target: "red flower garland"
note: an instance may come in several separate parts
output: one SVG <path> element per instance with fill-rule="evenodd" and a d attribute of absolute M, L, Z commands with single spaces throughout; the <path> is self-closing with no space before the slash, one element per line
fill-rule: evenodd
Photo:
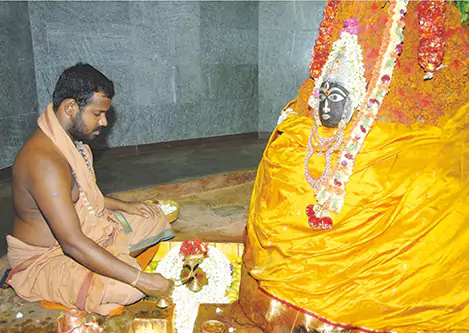
<path fill-rule="evenodd" d="M 441 65 L 444 54 L 445 40 L 445 16 L 446 4 L 443 0 L 435 1 L 421 0 L 418 7 L 419 23 L 419 44 L 418 57 L 419 63 L 426 72 L 433 73 L 437 71 L 439 66 Z"/>
<path fill-rule="evenodd" d="M 183 241 L 180 248 L 180 254 L 186 257 L 189 255 L 195 255 L 202 254 L 206 256 L 208 252 L 208 244 L 203 242 L 200 240 L 196 238 L 195 237 L 193 241 L 187 240 Z"/>
<path fill-rule="evenodd" d="M 328 58 L 331 48 L 333 33 L 334 29 L 337 24 L 339 4 L 340 0 L 328 0 L 326 4 L 323 16 L 323 19 L 320 25 L 319 32 L 315 42 L 310 62 L 310 75 L 316 80 L 320 75 L 323 67 Z"/>

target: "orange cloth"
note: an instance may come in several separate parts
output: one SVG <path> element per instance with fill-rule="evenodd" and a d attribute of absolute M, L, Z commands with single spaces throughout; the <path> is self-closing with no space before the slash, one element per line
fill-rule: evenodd
<path fill-rule="evenodd" d="M 469 25 L 461 24 L 459 10 L 449 1 L 446 6 L 445 53 L 442 64 L 449 66 L 437 72 L 432 80 L 422 80 L 425 73 L 420 66 L 418 60 L 419 35 L 418 16 L 418 1 L 409 1 L 405 18 L 406 25 L 404 31 L 404 49 L 398 59 L 394 70 L 389 94 L 385 98 L 379 113 L 380 121 L 410 124 L 417 122 L 440 126 L 465 104 L 469 95 Z M 332 41 L 337 40 L 344 18 L 357 17 L 360 30 L 357 38 L 363 50 L 366 80 L 369 82 L 372 70 L 377 61 L 383 30 L 389 18 L 387 14 L 389 4 L 384 1 L 340 1 L 338 15 L 340 24 L 335 26 Z M 306 80 L 296 99 L 289 104 L 298 114 L 305 115 L 309 113 L 307 101 L 314 86 L 314 80 Z"/>
<path fill-rule="evenodd" d="M 146 270 L 145 269 L 154 257 L 157 252 L 159 248 L 160 244 L 156 244 L 142 252 L 141 254 L 136 257 L 136 259 L 142 270 Z M 65 311 L 69 311 L 70 309 L 58 303 L 46 301 L 41 301 L 41 306 L 45 307 L 45 308 Z M 116 309 L 110 312 L 107 316 L 114 316 L 119 315 L 124 311 L 124 306 L 121 306 Z"/>
<path fill-rule="evenodd" d="M 45 308 L 50 309 L 64 311 L 70 311 L 71 309 L 72 308 L 68 308 L 58 303 L 46 301 L 41 301 L 41 306 Z M 121 315 L 124 309 L 124 306 L 120 306 L 106 315 L 111 316 L 116 316 Z"/>
<path fill-rule="evenodd" d="M 144 296 L 139 290 L 121 282 L 92 273 L 86 268 L 64 254 L 58 243 L 47 249 L 31 246 L 11 236 L 7 236 L 8 248 L 8 259 L 13 270 L 8 282 L 20 297 L 30 301 L 46 301 L 59 303 L 69 308 L 78 308 L 103 315 L 107 314 L 123 305 L 133 303 Z M 91 215 L 81 195 L 75 206 L 83 233 L 97 244 L 103 247 L 117 258 L 136 268 L 140 268 L 136 259 L 129 256 L 129 251 L 142 249 L 174 236 L 166 218 L 159 220 L 114 212 L 115 216 L 119 216 L 124 225 L 108 221 L 107 217 L 114 213 L 104 208 L 104 198 L 96 183 L 95 175 L 90 173 L 83 157 L 77 150 L 72 141 L 60 125 L 50 104 L 38 121 L 39 126 L 58 148 L 68 161 L 89 201 L 97 213 L 103 213 L 103 218 Z M 92 161 L 91 150 L 87 147 L 88 159 Z"/>
<path fill-rule="evenodd" d="M 158 251 L 160 244 L 157 244 L 147 249 L 135 258 L 142 269 L 142 270 L 146 270 L 145 269 L 153 259 Z"/>

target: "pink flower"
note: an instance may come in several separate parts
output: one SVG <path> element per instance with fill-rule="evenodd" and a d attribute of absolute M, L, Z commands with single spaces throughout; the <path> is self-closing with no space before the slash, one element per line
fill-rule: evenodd
<path fill-rule="evenodd" d="M 359 35 L 357 34 L 361 31 L 360 30 L 358 26 L 358 20 L 355 18 L 349 18 L 344 20 L 344 27 L 341 32 L 346 32 L 352 35 Z"/>
<path fill-rule="evenodd" d="M 400 54 L 402 52 L 403 48 L 403 47 L 402 43 L 398 44 L 397 43 L 395 50 L 397 54 Z"/>
<path fill-rule="evenodd" d="M 319 89 L 317 88 L 313 90 L 313 95 L 315 98 L 319 98 Z"/>

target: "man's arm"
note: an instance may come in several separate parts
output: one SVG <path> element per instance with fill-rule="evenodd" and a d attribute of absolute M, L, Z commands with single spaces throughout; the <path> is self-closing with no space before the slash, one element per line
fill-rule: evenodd
<path fill-rule="evenodd" d="M 107 196 L 104 196 L 104 204 L 105 208 L 112 210 L 119 210 L 124 211 L 125 209 L 126 202 L 123 201 L 118 199 Z"/>
<path fill-rule="evenodd" d="M 55 237 L 61 246 L 65 254 L 89 269 L 97 273 L 120 281 L 129 284 L 136 280 L 138 273 L 137 269 L 121 261 L 83 234 L 72 200 L 71 191 L 73 184 L 73 178 L 68 163 L 57 156 L 41 156 L 35 164 L 31 174 L 31 192 L 39 208 L 49 225 Z M 171 282 L 154 274 L 142 273 L 136 287 L 146 294 L 154 296 L 165 296 L 171 288 Z"/>
<path fill-rule="evenodd" d="M 150 205 L 146 203 L 142 202 L 126 202 L 112 197 L 104 196 L 104 204 L 105 208 L 112 210 L 118 210 L 123 211 L 130 214 L 137 215 L 148 218 L 150 217 L 154 218 L 157 217 L 161 217 L 164 213 L 155 205 Z"/>

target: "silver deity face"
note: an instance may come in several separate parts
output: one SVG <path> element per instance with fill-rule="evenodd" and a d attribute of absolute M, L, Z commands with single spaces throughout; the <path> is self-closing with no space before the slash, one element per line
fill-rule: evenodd
<path fill-rule="evenodd" d="M 342 119 L 347 124 L 351 117 L 350 102 L 349 92 L 344 87 L 337 83 L 325 81 L 320 87 L 319 100 L 319 117 L 322 125 L 329 128 L 335 128 L 339 126 L 339 123 Z"/>

